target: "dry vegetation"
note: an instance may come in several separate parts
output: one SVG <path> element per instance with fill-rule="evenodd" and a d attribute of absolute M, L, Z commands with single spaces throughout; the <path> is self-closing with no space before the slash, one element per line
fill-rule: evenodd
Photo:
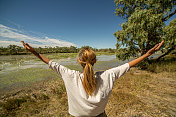
<path fill-rule="evenodd" d="M 176 69 L 175 62 L 176 64 L 175 58 L 171 63 L 168 59 L 169 63 L 159 64 L 161 63 L 149 65 L 150 71 L 146 71 L 138 70 L 137 68 L 133 68 L 127 73 L 116 81 L 111 95 L 105 111 L 109 117 L 175 117 L 176 113 Z M 58 79 L 50 80 L 38 83 L 31 87 L 26 88 L 18 91 L 1 96 L 0 103 L 0 116 L 5 117 L 5 116 L 14 117 L 29 117 L 27 116 L 40 117 L 42 116 L 47 117 L 53 116 L 66 117 L 72 117 L 68 113 L 67 97 L 64 85 L 62 80 Z"/>
<path fill-rule="evenodd" d="M 109 117 L 117 117 L 115 116 L 122 117 L 171 117 L 175 115 L 176 113 L 176 73 L 174 72 L 170 73 L 166 72 L 158 73 L 152 73 L 144 71 L 133 69 L 128 73 L 126 74 L 122 77 L 116 82 L 111 96 L 110 97 L 109 102 L 106 109 L 106 113 L 107 113 Z"/>

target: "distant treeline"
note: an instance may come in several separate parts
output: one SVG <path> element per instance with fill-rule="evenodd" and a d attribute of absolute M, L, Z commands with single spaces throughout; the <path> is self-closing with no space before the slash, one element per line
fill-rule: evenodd
<path fill-rule="evenodd" d="M 115 53 L 115 49 L 110 48 L 102 49 L 93 48 L 89 46 L 84 46 L 80 48 L 74 47 L 75 46 L 65 47 L 61 47 L 55 46 L 57 47 L 47 47 L 41 48 L 43 47 L 34 48 L 37 52 L 42 54 L 53 53 L 75 53 L 80 52 L 78 51 L 82 48 L 86 48 L 87 47 L 91 48 L 96 52 L 104 52 Z M 30 54 L 30 52 L 29 52 L 23 47 L 22 47 L 15 45 L 10 45 L 7 47 L 0 47 L 0 55 L 17 55 Z"/>

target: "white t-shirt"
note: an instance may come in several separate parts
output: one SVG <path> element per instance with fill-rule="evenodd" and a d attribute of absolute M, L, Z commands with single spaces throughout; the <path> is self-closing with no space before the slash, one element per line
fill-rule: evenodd
<path fill-rule="evenodd" d="M 71 70 L 63 66 L 58 63 L 54 62 L 50 60 L 49 63 L 49 68 L 50 68 L 56 72 L 61 75 L 61 76 L 64 81 L 67 93 L 68 99 L 69 113 L 74 116 L 80 117 L 84 117 L 88 116 L 88 117 L 92 116 L 96 116 L 104 112 L 109 97 L 113 87 L 113 85 L 116 79 L 123 75 L 123 74 L 129 70 L 129 68 L 130 68 L 128 63 L 126 63 L 120 66 L 101 72 L 97 72 L 95 73 L 95 77 L 97 81 L 97 87 L 92 96 L 87 95 L 82 84 L 81 78 L 82 79 L 84 78 L 82 73 L 78 71 L 72 70 Z"/>

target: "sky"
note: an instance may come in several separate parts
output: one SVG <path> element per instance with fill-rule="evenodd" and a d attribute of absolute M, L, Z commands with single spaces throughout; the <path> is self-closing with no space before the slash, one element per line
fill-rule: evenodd
<path fill-rule="evenodd" d="M 72 45 L 73 46 L 79 47 L 87 45 L 96 48 L 114 48 L 117 41 L 113 34 L 118 30 L 122 30 L 120 24 L 125 21 L 125 20 L 120 17 L 115 15 L 115 5 L 114 0 L 0 0 L 0 46 L 7 46 L 11 44 L 15 44 L 21 46 L 20 40 L 23 40 L 28 43 L 32 46 L 39 47 L 52 46 L 50 47 L 58 46 L 62 47 L 64 46 L 68 47 Z"/>
<path fill-rule="evenodd" d="M 0 0 L 0 46 L 6 47 L 11 44 L 16 44 L 14 45 L 23 46 L 20 42 L 22 40 L 34 47 L 42 47 L 49 46 L 53 47 L 57 46 L 64 47 L 74 46 L 78 47 L 86 46 L 90 46 L 94 48 L 116 48 L 115 45 L 118 42 L 113 34 L 118 30 L 121 30 L 121 24 L 126 21 L 120 17 L 115 15 L 115 11 L 116 7 L 114 1 L 115 0 Z M 166 22 L 166 26 L 172 20 L 176 17 L 175 15 Z"/>

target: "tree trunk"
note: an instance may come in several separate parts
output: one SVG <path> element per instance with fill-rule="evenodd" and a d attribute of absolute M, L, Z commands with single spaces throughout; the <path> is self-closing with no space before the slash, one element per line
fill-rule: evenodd
<path fill-rule="evenodd" d="M 156 61 L 158 61 L 163 57 L 167 55 L 171 52 L 176 48 L 176 46 L 175 46 L 170 49 L 165 53 L 157 58 Z"/>

